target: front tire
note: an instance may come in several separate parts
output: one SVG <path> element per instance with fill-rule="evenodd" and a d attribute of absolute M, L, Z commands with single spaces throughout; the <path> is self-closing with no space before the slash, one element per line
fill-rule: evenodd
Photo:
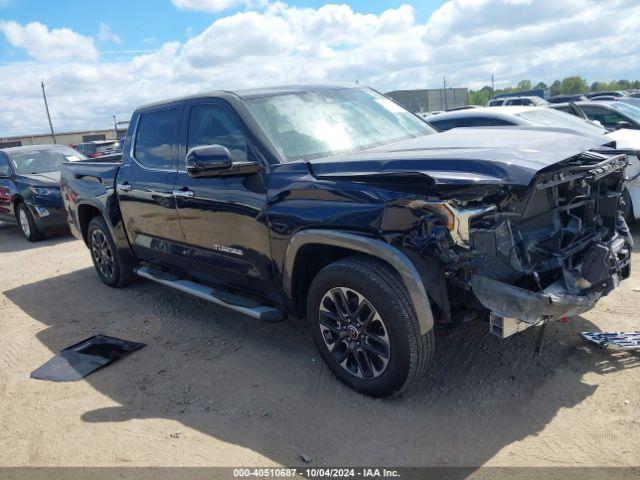
<path fill-rule="evenodd" d="M 635 220 L 635 215 L 633 203 L 630 195 L 628 190 L 626 188 L 623 192 L 624 206 L 623 215 L 628 224 L 631 225 Z"/>
<path fill-rule="evenodd" d="M 89 224 L 87 232 L 87 241 L 95 269 L 101 279 L 107 286 L 119 288 L 123 287 L 130 283 L 134 279 L 133 265 L 128 262 L 123 261 L 120 256 L 106 223 L 102 217 L 94 217 Z"/>
<path fill-rule="evenodd" d="M 26 204 L 20 203 L 17 208 L 16 216 L 21 230 L 27 240 L 33 242 L 41 240 L 44 236 L 40 229 L 38 227 L 32 214 Z"/>
<path fill-rule="evenodd" d="M 360 392 L 375 397 L 385 397 L 406 391 L 426 369 L 433 354 L 433 330 L 421 336 L 417 318 L 407 290 L 394 270 L 382 262 L 364 257 L 351 257 L 333 263 L 321 270 L 312 282 L 308 296 L 307 311 L 314 340 L 325 362 L 341 381 Z"/>

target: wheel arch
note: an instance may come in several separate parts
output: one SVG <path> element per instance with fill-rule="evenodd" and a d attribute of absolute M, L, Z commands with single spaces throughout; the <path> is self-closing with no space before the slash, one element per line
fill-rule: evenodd
<path fill-rule="evenodd" d="M 309 229 L 299 232 L 293 236 L 287 249 L 283 267 L 283 284 L 285 292 L 293 301 L 296 313 L 303 313 L 306 302 L 306 296 L 310 282 L 320 269 L 336 260 L 354 254 L 365 255 L 380 260 L 396 271 L 407 289 L 413 303 L 419 323 L 422 335 L 433 329 L 434 319 L 428 296 L 419 273 L 411 261 L 403 252 L 381 240 L 343 231 Z"/>
<path fill-rule="evenodd" d="M 101 210 L 96 206 L 91 204 L 85 203 L 77 206 L 78 226 L 82 235 L 83 240 L 87 243 L 87 239 L 88 227 L 92 219 L 99 216 L 105 218 Z"/>
<path fill-rule="evenodd" d="M 16 222 L 17 220 L 17 213 L 18 215 L 17 209 L 18 205 L 25 202 L 24 198 L 19 194 L 15 194 L 12 199 L 12 204 L 13 214 L 16 218 Z"/>

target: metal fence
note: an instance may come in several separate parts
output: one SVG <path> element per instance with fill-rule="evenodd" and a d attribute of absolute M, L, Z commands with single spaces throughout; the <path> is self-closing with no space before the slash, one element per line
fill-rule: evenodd
<path fill-rule="evenodd" d="M 410 110 L 417 113 L 423 113 L 448 110 L 454 107 L 466 105 L 468 100 L 468 88 L 448 88 L 446 89 L 431 89 L 409 90 L 403 90 L 388 92 L 386 95 Z"/>

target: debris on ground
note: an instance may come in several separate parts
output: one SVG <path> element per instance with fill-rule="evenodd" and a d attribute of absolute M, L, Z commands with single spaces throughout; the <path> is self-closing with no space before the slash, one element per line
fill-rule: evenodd
<path fill-rule="evenodd" d="M 312 458 L 305 454 L 304 453 L 300 453 L 299 455 L 298 453 L 298 459 L 303 462 L 307 464 L 310 464 L 313 460 Z"/>
<path fill-rule="evenodd" d="M 30 374 L 31 378 L 59 382 L 78 381 L 96 370 L 105 366 L 145 346 L 145 344 L 128 341 L 100 334 L 98 334 L 62 350 L 55 356 Z"/>
<path fill-rule="evenodd" d="M 586 342 L 597 346 L 603 348 L 621 350 L 640 350 L 640 331 L 636 331 L 634 332 L 581 332 L 581 336 Z"/>

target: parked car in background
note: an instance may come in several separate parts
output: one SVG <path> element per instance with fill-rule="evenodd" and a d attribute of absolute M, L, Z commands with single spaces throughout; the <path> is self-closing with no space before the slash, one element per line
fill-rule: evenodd
<path fill-rule="evenodd" d="M 470 109 L 477 108 L 482 108 L 481 106 L 477 105 L 464 105 L 460 106 L 454 107 L 448 109 L 447 111 L 454 111 Z"/>
<path fill-rule="evenodd" d="M 110 155 L 122 152 L 122 144 L 117 139 L 112 141 L 97 141 L 81 143 L 73 146 L 73 148 L 89 158 L 98 158 L 98 157 Z"/>
<path fill-rule="evenodd" d="M 589 119 L 597 122 L 604 127 L 610 130 L 625 129 L 629 129 L 640 130 L 640 108 L 625 102 L 616 101 L 612 102 L 608 102 L 604 101 L 600 102 L 589 101 L 587 102 L 574 102 L 570 109 L 566 109 L 566 105 L 551 105 L 551 108 L 555 108 L 570 113 L 575 114 L 576 106 Z"/>
<path fill-rule="evenodd" d="M 640 149 L 640 131 L 625 129 L 610 131 L 587 120 L 547 107 L 487 107 L 487 108 L 441 114 L 436 117 L 429 117 L 425 119 L 431 126 L 440 131 L 445 131 L 453 128 L 466 127 L 514 126 L 568 129 L 590 137 L 599 138 L 606 136 L 610 141 L 603 143 L 618 149 L 631 151 L 629 158 L 630 162 L 625 172 L 628 179 L 625 185 L 624 197 L 625 201 L 625 218 L 630 219 L 640 219 L 640 160 L 638 156 Z"/>
<path fill-rule="evenodd" d="M 0 149 L 0 220 L 18 224 L 27 240 L 36 242 L 48 233 L 68 229 L 67 218 L 60 191 L 60 168 L 63 163 L 84 160 L 85 156 L 69 147 L 57 145 L 35 145 Z"/>
<path fill-rule="evenodd" d="M 633 96 L 628 96 L 626 97 L 619 97 L 618 96 L 617 101 L 630 104 L 631 105 L 637 107 L 635 108 L 640 108 L 640 98 L 632 97 Z"/>
<path fill-rule="evenodd" d="M 558 103 L 550 104 L 549 107 L 555 110 L 561 111 L 591 122 L 595 125 L 602 126 L 598 122 L 594 122 L 590 120 L 580 108 L 573 102 L 566 103 Z"/>
<path fill-rule="evenodd" d="M 528 97 L 511 97 L 497 98 L 490 100 L 487 104 L 487 106 L 530 106 L 547 105 L 548 103 L 547 101 L 539 97 L 533 96 Z"/>
<path fill-rule="evenodd" d="M 551 97 L 547 99 L 548 103 L 562 103 L 587 100 L 587 97 L 581 94 L 576 95 L 558 95 Z"/>
<path fill-rule="evenodd" d="M 425 372 L 434 351 L 434 324 L 458 324 L 470 319 L 485 320 L 491 333 L 503 338 L 534 325 L 586 312 L 630 274 L 631 237 L 619 210 L 627 155 L 602 150 L 607 139 L 549 130 L 489 129 L 458 129 L 438 135 L 429 125 L 393 101 L 366 87 L 291 86 L 247 91 L 215 92 L 147 105 L 134 111 L 121 163 L 95 162 L 66 163 L 61 182 L 72 232 L 87 244 L 99 277 L 107 285 L 120 288 L 137 275 L 265 321 L 279 321 L 291 316 L 305 319 L 322 358 L 339 379 L 360 392 L 379 397 L 403 392 Z"/>
<path fill-rule="evenodd" d="M 620 97 L 627 96 L 629 93 L 626 91 L 621 90 L 619 91 L 607 91 L 591 92 L 584 94 L 588 99 L 599 96 L 609 96 Z"/>
<path fill-rule="evenodd" d="M 594 96 L 587 100 L 594 101 L 615 101 L 619 99 L 625 97 L 620 97 L 608 95 L 601 95 L 597 96 Z"/>

